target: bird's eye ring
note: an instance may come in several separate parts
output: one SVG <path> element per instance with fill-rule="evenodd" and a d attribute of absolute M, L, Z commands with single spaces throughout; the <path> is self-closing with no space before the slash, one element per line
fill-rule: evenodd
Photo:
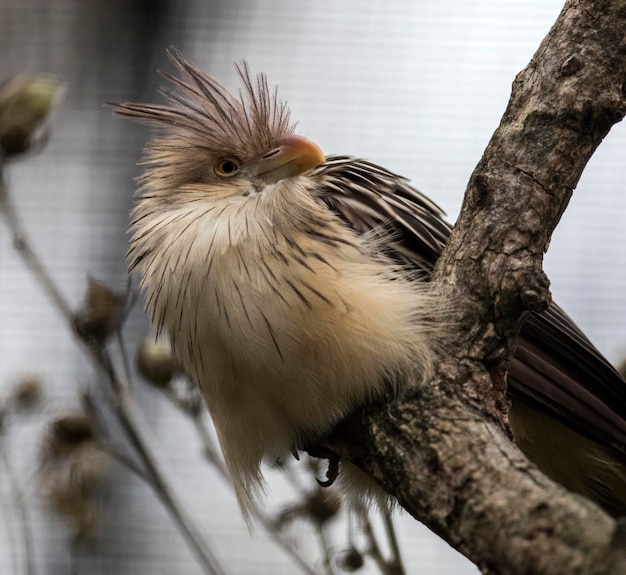
<path fill-rule="evenodd" d="M 217 161 L 214 167 L 214 171 L 217 176 L 224 178 L 228 178 L 232 177 L 238 173 L 240 167 L 240 163 L 238 159 L 233 157 L 224 157 Z"/>

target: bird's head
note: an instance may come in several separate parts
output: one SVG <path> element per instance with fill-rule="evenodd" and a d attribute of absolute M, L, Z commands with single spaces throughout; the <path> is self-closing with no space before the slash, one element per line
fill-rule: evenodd
<path fill-rule="evenodd" d="M 144 178 L 144 185 L 149 183 L 150 195 L 161 195 L 173 202 L 172 191 L 188 191 L 212 193 L 222 196 L 245 195 L 253 191 L 260 191 L 268 185 L 299 175 L 325 161 L 324 155 L 318 146 L 303 137 L 294 134 L 295 125 L 290 123 L 289 110 L 269 88 L 264 74 L 253 77 L 245 63 L 237 67 L 243 88 L 238 96 L 232 94 L 216 80 L 174 50 L 169 50 L 168 55 L 180 72 L 180 78 L 161 72 L 171 85 L 159 88 L 169 103 L 164 105 L 124 103 L 111 105 L 117 114 L 132 118 L 161 130 L 161 135 L 153 140 L 146 149 L 144 161 L 149 167 Z"/>

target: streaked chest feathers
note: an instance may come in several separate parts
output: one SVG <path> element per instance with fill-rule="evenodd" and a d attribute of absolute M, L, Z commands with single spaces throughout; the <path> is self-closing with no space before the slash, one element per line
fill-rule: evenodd
<path fill-rule="evenodd" d="M 276 457 L 294 450 L 302 441 L 320 436 L 350 410 L 408 371 L 428 370 L 431 360 L 427 343 L 429 325 L 423 311 L 429 307 L 427 287 L 409 281 L 397 267 L 380 255 L 375 240 L 359 237 L 316 201 L 309 191 L 296 182 L 272 185 L 260 192 L 213 202 L 195 198 L 171 209 L 153 210 L 153 200 L 144 200 L 137 206 L 131 252 L 145 254 L 137 264 L 152 322 L 169 335 L 174 351 L 189 376 L 200 386 L 217 428 L 225 455 L 241 497 L 246 502 L 260 479 L 258 467 L 264 456 Z"/>

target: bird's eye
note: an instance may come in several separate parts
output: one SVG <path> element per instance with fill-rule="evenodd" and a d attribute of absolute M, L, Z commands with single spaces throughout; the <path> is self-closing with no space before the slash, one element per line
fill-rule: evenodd
<path fill-rule="evenodd" d="M 240 163 L 238 159 L 231 157 L 228 157 L 219 159 L 214 167 L 214 171 L 216 175 L 220 177 L 227 178 L 234 176 L 238 172 L 240 167 Z"/>

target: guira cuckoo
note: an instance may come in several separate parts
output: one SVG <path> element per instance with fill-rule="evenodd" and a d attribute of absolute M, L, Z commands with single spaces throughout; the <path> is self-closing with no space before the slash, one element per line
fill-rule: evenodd
<path fill-rule="evenodd" d="M 323 435 L 356 406 L 375 397 L 387 385 L 411 379 L 425 386 L 448 330 L 445 305 L 426 281 L 452 230 L 438 207 L 401 177 L 367 161 L 346 156 L 325 156 L 315 144 L 295 134 L 287 106 L 269 88 L 264 75 L 252 76 L 245 64 L 238 68 L 243 90 L 237 96 L 174 50 L 169 53 L 181 76 L 165 75 L 170 86 L 160 88 L 168 103 L 161 105 L 127 103 L 114 106 L 116 112 L 157 128 L 160 134 L 147 145 L 143 162 L 148 167 L 141 179 L 130 227 L 129 270 L 139 273 L 149 315 L 158 332 L 166 332 L 177 360 L 203 393 L 244 513 L 250 511 L 262 481 L 261 460 L 288 454 L 310 439 Z M 592 498 L 614 516 L 626 514 L 626 383 L 556 304 L 544 312 L 532 314 L 524 325 L 508 375 L 511 423 L 516 444 L 547 474 L 567 488 Z"/>

